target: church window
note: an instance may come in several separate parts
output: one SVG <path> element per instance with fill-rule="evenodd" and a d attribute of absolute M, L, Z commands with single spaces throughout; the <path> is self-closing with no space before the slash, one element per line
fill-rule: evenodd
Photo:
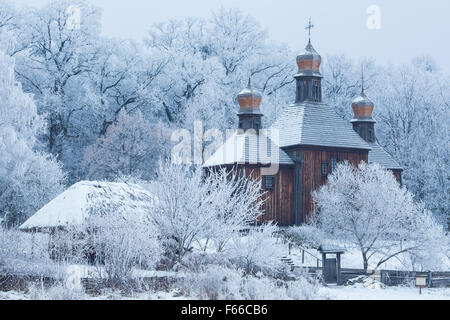
<path fill-rule="evenodd" d="M 315 81 L 313 83 L 313 100 L 316 101 L 320 101 L 320 83 L 321 82 Z"/>
<path fill-rule="evenodd" d="M 326 162 L 322 162 L 321 166 L 322 176 L 327 176 L 328 172 L 328 163 Z"/>
<path fill-rule="evenodd" d="M 274 177 L 272 176 L 265 176 L 265 189 L 268 190 L 274 190 Z"/>
<path fill-rule="evenodd" d="M 336 157 L 332 157 L 331 160 L 331 168 L 332 172 L 334 172 L 337 166 L 337 159 Z"/>

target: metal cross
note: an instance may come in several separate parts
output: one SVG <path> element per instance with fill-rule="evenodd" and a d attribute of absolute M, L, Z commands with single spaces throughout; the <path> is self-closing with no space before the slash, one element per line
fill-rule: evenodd
<path fill-rule="evenodd" d="M 308 24 L 305 29 L 306 30 L 308 30 L 309 38 L 310 40 L 311 38 L 311 29 L 315 27 L 312 23 L 311 17 L 310 16 Z"/>
<path fill-rule="evenodd" d="M 364 94 L 365 86 L 364 68 L 362 64 L 361 67 L 361 84 L 362 94 Z"/>

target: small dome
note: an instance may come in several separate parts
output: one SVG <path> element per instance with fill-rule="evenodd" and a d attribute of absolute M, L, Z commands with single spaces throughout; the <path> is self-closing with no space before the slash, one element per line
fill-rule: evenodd
<path fill-rule="evenodd" d="M 259 108 L 262 100 L 262 97 L 260 93 L 252 88 L 250 78 L 247 87 L 242 91 L 238 94 L 238 100 L 240 107 L 240 112 L 252 112 L 256 111 L 259 112 Z"/>
<path fill-rule="evenodd" d="M 352 108 L 354 112 L 354 119 L 351 121 L 364 120 L 373 120 L 372 117 L 373 112 L 374 108 L 374 104 L 366 95 L 363 89 L 361 93 L 361 94 L 352 101 Z"/>
<path fill-rule="evenodd" d="M 299 73 L 303 73 L 320 74 L 320 68 L 322 60 L 321 56 L 317 52 L 312 45 L 310 40 L 306 47 L 297 57 L 297 62 Z"/>
<path fill-rule="evenodd" d="M 368 98 L 364 91 L 362 91 L 361 94 L 352 101 L 352 105 L 361 106 L 370 106 L 374 107 L 374 103 Z"/>

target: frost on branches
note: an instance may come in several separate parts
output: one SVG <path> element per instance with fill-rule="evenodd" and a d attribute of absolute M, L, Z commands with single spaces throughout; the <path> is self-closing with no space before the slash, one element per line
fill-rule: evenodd
<path fill-rule="evenodd" d="M 0 112 L 1 116 L 0 123 L 0 217 L 4 217 L 6 224 L 10 226 L 20 224 L 63 190 L 64 174 L 55 159 L 41 152 L 33 151 L 36 143 L 36 136 L 42 127 L 42 123 L 37 113 L 36 107 L 31 96 L 23 92 L 20 84 L 16 82 L 14 75 L 14 60 L 0 51 L 0 101 Z"/>
<path fill-rule="evenodd" d="M 204 251 L 211 245 L 218 252 L 223 251 L 231 239 L 238 233 L 256 221 L 257 217 L 261 215 L 261 198 L 262 194 L 259 180 L 248 180 L 244 177 L 238 177 L 223 170 L 216 172 L 211 172 L 205 175 L 201 167 L 193 168 L 161 162 L 158 174 L 156 193 L 157 202 L 151 216 L 161 233 L 167 256 L 167 265 L 181 263 L 186 254 L 193 251 L 194 244 L 200 244 Z"/>
<path fill-rule="evenodd" d="M 128 114 L 124 110 L 119 113 L 117 122 L 111 125 L 107 130 L 105 136 L 97 139 L 96 143 L 86 149 L 84 156 L 84 165 L 89 169 L 88 174 L 91 179 L 101 179 L 106 178 L 112 180 L 124 175 L 148 180 L 154 177 L 157 167 L 158 157 L 168 153 L 167 147 L 169 138 L 168 130 L 161 124 L 152 125 L 149 121 L 144 118 L 142 113 L 138 110 L 132 114 Z"/>
<path fill-rule="evenodd" d="M 430 211 L 426 210 L 422 203 L 416 203 L 411 193 L 398 184 L 391 172 L 383 169 L 377 164 L 369 165 L 362 162 L 357 169 L 347 163 L 342 163 L 329 177 L 328 183 L 315 192 L 314 197 L 319 210 L 317 223 L 320 229 L 326 232 L 331 236 L 354 245 L 360 249 L 363 261 L 364 270 L 367 270 L 371 259 L 375 259 L 375 269 L 387 261 L 404 253 L 408 253 L 417 257 L 429 257 L 431 252 L 436 253 L 440 250 L 444 250 L 447 245 L 442 225 L 435 221 Z M 426 263 L 425 259 L 419 259 L 419 263 Z"/>

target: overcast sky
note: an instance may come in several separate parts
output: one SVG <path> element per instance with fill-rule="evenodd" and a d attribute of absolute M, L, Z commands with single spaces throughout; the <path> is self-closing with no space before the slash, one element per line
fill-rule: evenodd
<path fill-rule="evenodd" d="M 190 16 L 209 17 L 211 12 L 221 7 L 234 7 L 252 15 L 268 32 L 273 41 L 288 43 L 294 49 L 299 50 L 305 46 L 307 35 L 304 28 L 310 15 L 315 26 L 312 32 L 313 45 L 323 55 L 341 53 L 357 58 L 372 57 L 381 63 L 407 63 L 414 57 L 426 55 L 432 56 L 443 70 L 450 74 L 450 0 L 370 0 L 307 0 L 157 0 L 87 0 L 102 9 L 103 31 L 104 35 L 142 39 L 145 35 L 151 24 L 171 19 L 178 19 Z M 367 24 L 368 16 L 367 9 L 374 4 L 380 9 L 380 29 L 368 29 Z M 47 2 L 46 0 L 14 0 L 15 3 L 39 6 Z"/>

